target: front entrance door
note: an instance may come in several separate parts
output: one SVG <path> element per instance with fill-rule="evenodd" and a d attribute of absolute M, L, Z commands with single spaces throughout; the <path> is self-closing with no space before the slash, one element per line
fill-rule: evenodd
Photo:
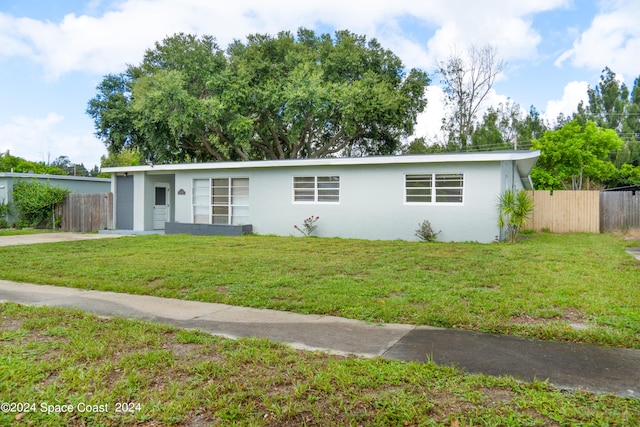
<path fill-rule="evenodd" d="M 165 222 L 169 221 L 169 187 L 166 185 L 156 184 L 155 188 L 154 201 L 153 218 L 154 230 L 165 230 Z"/>
<path fill-rule="evenodd" d="M 133 230 L 134 226 L 134 193 L 133 176 L 116 176 L 116 229 L 121 230 Z"/>

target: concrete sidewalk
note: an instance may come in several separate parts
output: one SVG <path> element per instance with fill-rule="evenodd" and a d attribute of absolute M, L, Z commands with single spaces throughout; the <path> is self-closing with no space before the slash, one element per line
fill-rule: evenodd
<path fill-rule="evenodd" d="M 18 283 L 0 280 L 0 302 L 10 301 L 25 304 L 72 308 L 108 317 L 123 317 L 165 323 L 179 327 L 197 329 L 229 338 L 250 336 L 263 337 L 288 344 L 298 349 L 327 351 L 338 354 L 352 354 L 365 357 L 379 356 L 398 360 L 423 362 L 430 360 L 439 364 L 457 366 L 469 372 L 493 375 L 511 375 L 526 381 L 548 379 L 555 387 L 640 398 L 640 350 L 616 349 L 570 343 L 557 343 L 465 331 L 396 324 L 375 325 L 364 322 L 328 316 L 308 315 L 181 300 Z"/>

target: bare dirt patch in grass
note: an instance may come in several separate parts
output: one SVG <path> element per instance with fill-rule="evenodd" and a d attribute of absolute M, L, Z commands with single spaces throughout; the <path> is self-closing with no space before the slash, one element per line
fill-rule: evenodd
<path fill-rule="evenodd" d="M 22 327 L 23 323 L 23 321 L 19 319 L 14 319 L 2 317 L 1 319 L 0 317 L 0 327 L 2 330 L 9 331 L 18 330 Z"/>
<path fill-rule="evenodd" d="M 623 238 L 626 240 L 635 241 L 640 240 L 640 228 L 635 228 L 627 231 L 623 233 Z"/>
<path fill-rule="evenodd" d="M 513 399 L 514 395 L 511 391 L 507 389 L 497 388 L 482 388 L 481 391 L 483 392 L 485 399 L 485 406 L 501 406 L 505 403 L 509 403 Z"/>
<path fill-rule="evenodd" d="M 580 310 L 573 308 L 564 310 L 562 316 L 557 316 L 549 318 L 543 317 L 537 317 L 524 314 L 517 316 L 513 316 L 511 319 L 512 323 L 518 325 L 542 325 L 554 322 L 563 321 L 568 322 L 571 327 L 575 329 L 585 329 L 589 327 L 586 316 Z"/>

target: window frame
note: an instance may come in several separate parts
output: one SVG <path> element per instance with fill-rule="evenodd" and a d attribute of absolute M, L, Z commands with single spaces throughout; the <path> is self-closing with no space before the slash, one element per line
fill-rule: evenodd
<path fill-rule="evenodd" d="M 459 206 L 464 205 L 465 197 L 465 173 L 433 173 L 412 173 L 404 175 L 404 198 L 403 200 L 405 205 L 444 205 Z M 444 182 L 453 182 L 460 181 L 460 186 L 450 185 L 438 185 Z M 420 178 L 426 183 L 428 180 L 428 185 L 406 185 L 411 183 L 420 183 Z M 423 201 L 417 200 L 408 200 L 411 198 L 416 199 L 422 197 L 428 200 Z M 448 199 L 459 198 L 459 201 L 442 201 Z M 459 191 L 459 195 L 454 193 Z"/>
<path fill-rule="evenodd" d="M 239 225 L 248 223 L 249 219 L 249 213 L 250 181 L 249 177 L 213 177 L 209 178 L 192 178 L 192 220 L 194 224 L 227 225 Z M 196 222 L 196 211 L 200 208 L 207 207 L 207 222 Z M 203 190 L 205 186 L 196 186 L 197 181 L 207 181 L 207 194 L 196 194 L 197 189 Z M 226 189 L 226 194 L 215 194 L 215 188 L 222 189 Z M 234 185 L 235 180 L 242 180 L 246 182 L 246 185 Z M 214 222 L 215 217 L 221 218 L 226 217 L 226 222 Z M 233 198 L 240 196 L 245 203 L 239 203 Z M 242 190 L 240 194 L 234 194 L 234 189 Z M 246 214 L 239 214 L 235 212 L 246 210 Z M 226 214 L 217 213 L 225 210 L 226 207 Z M 204 217 L 203 211 L 197 214 Z M 197 197 L 201 203 L 197 204 Z M 202 203 L 206 199 L 206 205 Z M 241 218 L 246 221 L 238 221 Z"/>
<path fill-rule="evenodd" d="M 339 204 L 340 200 L 341 186 L 340 182 L 341 180 L 339 175 L 302 175 L 298 176 L 292 176 L 292 204 Z"/>

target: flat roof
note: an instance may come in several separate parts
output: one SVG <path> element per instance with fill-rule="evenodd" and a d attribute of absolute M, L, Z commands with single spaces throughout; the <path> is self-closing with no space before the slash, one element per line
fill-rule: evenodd
<path fill-rule="evenodd" d="M 80 181 L 103 182 L 110 182 L 110 178 L 103 178 L 83 176 L 60 175 L 46 174 L 25 173 L 15 172 L 0 172 L 0 178 L 19 178 L 42 179 L 48 179 L 67 180 Z"/>
<path fill-rule="evenodd" d="M 197 170 L 224 169 L 260 168 L 324 166 L 373 165 L 431 163 L 467 162 L 516 161 L 521 175 L 528 175 L 535 164 L 540 154 L 539 150 L 517 151 L 465 152 L 427 154 L 423 155 L 377 156 L 353 157 L 340 157 L 300 159 L 245 161 L 223 162 L 195 163 L 168 164 L 103 168 L 101 172 L 113 173 L 136 172 Z"/>

